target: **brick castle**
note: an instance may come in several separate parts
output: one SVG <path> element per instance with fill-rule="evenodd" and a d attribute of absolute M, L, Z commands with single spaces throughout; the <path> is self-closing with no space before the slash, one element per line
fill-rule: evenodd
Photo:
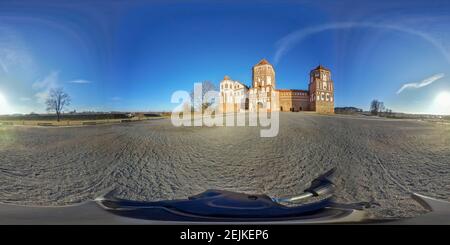
<path fill-rule="evenodd" d="M 319 113 L 334 114 L 334 88 L 330 70 L 320 65 L 310 71 L 309 90 L 287 89 L 276 89 L 275 69 L 265 58 L 252 68 L 252 86 L 249 87 L 238 81 L 234 81 L 226 75 L 220 84 L 220 97 L 219 110 L 222 112 L 238 112 L 264 110 L 271 111 L 289 111 L 293 112 L 302 111 L 314 111 Z"/>

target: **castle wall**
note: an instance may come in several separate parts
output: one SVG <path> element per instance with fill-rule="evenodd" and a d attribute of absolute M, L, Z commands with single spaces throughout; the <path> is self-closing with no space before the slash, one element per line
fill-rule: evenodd
<path fill-rule="evenodd" d="M 306 111 L 310 110 L 309 94 L 308 91 L 300 90 L 278 90 L 279 96 L 279 110 L 282 111 Z"/>

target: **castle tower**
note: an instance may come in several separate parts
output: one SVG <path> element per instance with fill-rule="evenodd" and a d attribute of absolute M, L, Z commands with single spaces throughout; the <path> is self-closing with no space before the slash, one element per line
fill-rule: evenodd
<path fill-rule="evenodd" d="M 234 98 L 233 87 L 234 83 L 229 76 L 225 75 L 223 80 L 220 83 L 220 98 L 219 111 L 224 112 L 229 112 L 233 110 L 234 106 Z"/>
<path fill-rule="evenodd" d="M 265 59 L 262 59 L 259 63 L 254 66 L 252 70 L 252 76 L 253 84 L 252 84 L 254 88 L 260 87 L 264 87 L 268 86 L 274 88 L 275 88 L 275 72 L 272 65 Z"/>
<path fill-rule="evenodd" d="M 275 76 L 275 72 L 273 66 L 265 59 L 263 59 L 253 67 L 252 70 L 252 86 L 249 97 L 250 99 L 250 105 L 249 109 L 252 111 L 255 111 L 259 109 L 275 110 L 279 107 L 277 106 L 278 102 L 277 99 L 274 99 L 277 94 L 275 90 L 275 83 L 276 85 Z"/>
<path fill-rule="evenodd" d="M 334 113 L 334 85 L 331 79 L 331 73 L 329 69 L 320 65 L 313 69 L 310 73 L 309 89 L 310 97 L 310 106 L 311 110 L 320 113 Z"/>

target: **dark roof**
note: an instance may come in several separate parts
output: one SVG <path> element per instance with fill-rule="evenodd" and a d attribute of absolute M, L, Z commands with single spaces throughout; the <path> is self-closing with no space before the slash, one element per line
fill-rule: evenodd
<path fill-rule="evenodd" d="M 329 69 L 325 67 L 320 64 L 314 69 L 312 70 L 321 70 L 319 69 L 323 70 L 330 71 Z"/>
<path fill-rule="evenodd" d="M 267 65 L 267 64 L 271 65 L 266 59 L 262 59 L 259 63 L 254 66 L 263 65 Z"/>

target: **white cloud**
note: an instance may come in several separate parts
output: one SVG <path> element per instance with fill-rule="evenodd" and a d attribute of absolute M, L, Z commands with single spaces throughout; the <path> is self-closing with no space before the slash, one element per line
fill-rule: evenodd
<path fill-rule="evenodd" d="M 450 62 L 450 53 L 448 49 L 441 40 L 430 34 L 424 31 L 420 31 L 409 27 L 399 25 L 385 24 L 381 23 L 363 22 L 338 22 L 336 23 L 332 23 L 308 27 L 303 29 L 296 30 L 288 34 L 276 42 L 276 51 L 274 57 L 274 63 L 277 64 L 281 59 L 291 49 L 303 40 L 312 35 L 326 31 L 343 29 L 360 28 L 375 28 L 401 32 L 406 33 L 417 36 L 421 38 L 426 41 L 432 45 L 444 55 L 448 62 Z"/>
<path fill-rule="evenodd" d="M 32 88 L 36 91 L 34 95 L 34 98 L 35 96 L 37 102 L 41 104 L 44 104 L 49 95 L 51 89 L 59 88 L 62 82 L 59 81 L 59 72 L 57 71 L 51 71 L 49 74 L 42 79 L 38 80 L 32 84 Z M 86 80 L 79 79 L 77 80 L 68 81 L 68 83 L 80 84 L 84 84 L 91 83 L 90 81 Z"/>
<path fill-rule="evenodd" d="M 21 97 L 20 100 L 23 101 L 29 101 L 32 99 L 28 97 Z"/>
<path fill-rule="evenodd" d="M 57 71 L 52 71 L 45 77 L 44 78 L 37 81 L 32 84 L 33 89 L 39 89 L 51 87 L 55 87 L 57 85 L 58 81 L 59 72 Z"/>
<path fill-rule="evenodd" d="M 68 83 L 79 84 L 88 84 L 93 82 L 87 80 L 79 79 L 80 80 L 76 80 L 68 81 Z"/>
<path fill-rule="evenodd" d="M 49 95 L 50 90 L 44 90 L 46 91 L 37 92 L 35 95 L 36 98 L 38 103 L 44 104 L 47 99 Z"/>
<path fill-rule="evenodd" d="M 7 74 L 13 70 L 23 70 L 30 71 L 34 65 L 33 59 L 25 43 L 17 33 L 12 29 L 5 26 L 0 26 L 0 69 L 3 73 Z"/>
<path fill-rule="evenodd" d="M 7 67 L 4 62 L 0 59 L 0 66 L 2 69 L 4 73 L 8 73 L 9 71 Z"/>
<path fill-rule="evenodd" d="M 403 90 L 411 88 L 416 89 L 424 87 L 429 85 L 445 76 L 443 73 L 438 73 L 440 74 L 436 74 L 423 80 L 418 82 L 410 83 L 403 84 L 401 88 L 395 93 L 400 94 Z"/>
<path fill-rule="evenodd" d="M 34 96 L 36 97 L 38 103 L 45 103 L 45 101 L 48 97 L 50 90 L 55 88 L 58 87 L 58 82 L 59 72 L 55 71 L 52 71 L 44 78 L 33 83 L 32 88 L 36 90 L 38 90 L 38 92 L 36 92 Z"/>

